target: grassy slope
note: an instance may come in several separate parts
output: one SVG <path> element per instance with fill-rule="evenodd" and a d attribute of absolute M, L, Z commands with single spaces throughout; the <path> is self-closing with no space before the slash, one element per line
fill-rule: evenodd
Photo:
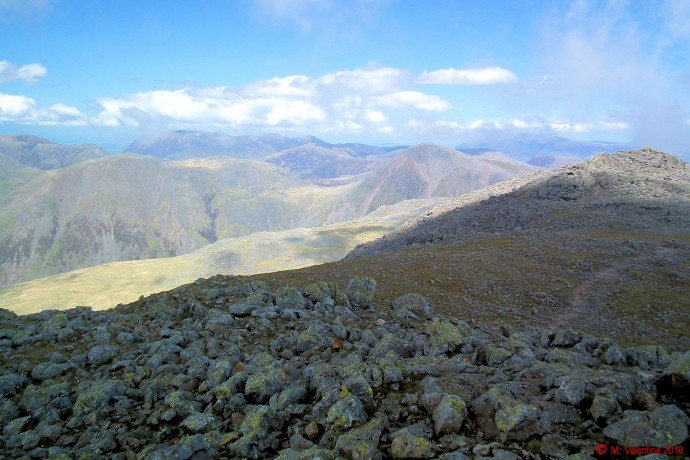
<path fill-rule="evenodd" d="M 89 305 L 97 309 L 110 308 L 119 303 L 132 302 L 140 296 L 169 289 L 182 284 L 191 282 L 200 277 L 209 277 L 219 273 L 248 274 L 303 267 L 340 259 L 356 245 L 376 238 L 390 231 L 403 222 L 431 208 L 440 200 L 413 200 L 408 202 L 381 208 L 371 215 L 355 221 L 315 228 L 306 228 L 277 232 L 262 232 L 245 237 L 222 240 L 190 254 L 176 257 L 112 263 L 73 271 L 63 274 L 42 278 L 0 290 L 0 307 L 23 314 L 49 309 L 64 309 L 79 305 Z"/>
<path fill-rule="evenodd" d="M 300 286 L 319 280 L 335 281 L 344 287 L 351 276 L 358 274 L 372 276 L 378 281 L 377 308 L 386 308 L 398 296 L 414 291 L 427 296 L 437 311 L 467 320 L 476 320 L 495 325 L 506 323 L 541 327 L 566 326 L 613 338 L 625 344 L 661 343 L 672 349 L 688 349 L 690 342 L 690 276 L 686 263 L 690 258 L 690 235 L 686 233 L 667 233 L 632 231 L 565 231 L 554 233 L 546 239 L 542 233 L 535 235 L 525 232 L 498 235 L 482 233 L 439 244 L 411 246 L 399 251 L 326 264 L 297 270 L 257 275 L 252 278 L 264 279 L 273 289 L 286 284 Z"/>
<path fill-rule="evenodd" d="M 338 191 L 338 187 L 322 188 L 297 179 L 276 167 L 265 163 L 231 159 L 170 162 L 144 157 L 123 155 L 81 163 L 61 170 L 44 173 L 16 191 L 15 196 L 0 209 L 0 286 L 20 281 L 114 261 L 161 257 L 188 253 L 218 239 L 241 236 L 258 231 L 292 229 L 311 205 Z"/>
<path fill-rule="evenodd" d="M 0 153 L 0 185 L 0 203 L 10 199 L 13 193 L 19 188 L 34 178 L 42 174 L 40 170 L 22 165 L 16 160 L 4 154 Z"/>

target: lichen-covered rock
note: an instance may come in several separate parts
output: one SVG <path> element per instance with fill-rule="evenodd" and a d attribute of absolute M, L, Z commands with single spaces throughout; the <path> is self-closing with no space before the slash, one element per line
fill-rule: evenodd
<path fill-rule="evenodd" d="M 407 427 L 397 432 L 391 444 L 390 453 L 392 458 L 409 459 L 414 459 L 433 458 L 434 454 L 431 440 L 426 437 L 414 434 Z"/>
<path fill-rule="evenodd" d="M 248 398 L 261 403 L 266 402 L 275 394 L 281 391 L 287 379 L 286 373 L 280 366 L 273 364 L 260 371 L 259 373 L 249 376 L 246 382 L 244 392 Z"/>
<path fill-rule="evenodd" d="M 276 294 L 276 306 L 280 309 L 302 309 L 306 307 L 306 300 L 301 292 L 295 287 L 286 286 L 277 289 Z"/>
<path fill-rule="evenodd" d="M 660 447 L 681 445 L 688 437 L 688 426 L 690 422 L 690 418 L 675 405 L 665 405 L 649 413 L 633 410 L 625 411 L 622 419 L 604 428 L 603 433 L 606 437 L 626 446 L 649 446 Z"/>
<path fill-rule="evenodd" d="M 354 428 L 339 436 L 336 445 L 336 450 L 347 455 L 351 458 L 359 458 L 363 459 L 372 458 L 381 458 L 381 454 L 378 450 L 378 445 L 383 429 L 383 420 L 379 418 L 373 418 L 367 423 L 359 428 Z"/>
<path fill-rule="evenodd" d="M 429 340 L 424 344 L 424 354 L 428 356 L 433 356 L 446 353 L 451 353 L 457 351 L 464 343 L 464 337 L 458 327 L 447 321 L 433 321 L 428 327 Z"/>
<path fill-rule="evenodd" d="M 682 355 L 671 363 L 664 371 L 662 378 L 662 382 L 660 390 L 666 393 L 685 395 L 686 399 L 690 400 L 690 372 L 690 351 Z"/>
<path fill-rule="evenodd" d="M 331 406 L 327 414 L 327 422 L 339 429 L 344 429 L 359 425 L 367 420 L 367 414 L 362 404 L 358 398 L 352 395 L 348 395 L 341 399 Z"/>
<path fill-rule="evenodd" d="M 468 414 L 467 405 L 459 396 L 446 394 L 441 400 L 433 413 L 434 431 L 437 436 L 442 434 L 459 432 L 462 425 Z"/>
<path fill-rule="evenodd" d="M 299 352 L 303 352 L 318 346 L 328 347 L 332 343 L 326 330 L 322 325 L 316 324 L 311 324 L 307 329 L 299 333 L 297 337 L 297 349 Z"/>
<path fill-rule="evenodd" d="M 432 315 L 433 311 L 429 304 L 429 302 L 427 298 L 417 293 L 409 293 L 399 297 L 392 302 L 392 306 L 395 310 L 406 309 L 419 317 L 429 317 Z"/>
<path fill-rule="evenodd" d="M 125 384 L 119 380 L 114 380 L 106 379 L 91 383 L 87 388 L 80 392 L 73 407 L 74 415 L 79 416 L 100 409 L 106 408 L 108 404 L 114 397 L 123 395 L 126 390 Z"/>
<path fill-rule="evenodd" d="M 371 305 L 377 285 L 376 281 L 372 278 L 364 276 L 354 276 L 349 282 L 345 292 L 348 299 L 352 306 L 362 308 L 366 308 Z"/>
<path fill-rule="evenodd" d="M 18 389 L 20 389 L 26 382 L 26 378 L 24 375 L 20 375 L 11 372 L 7 372 L 0 375 L 0 396 L 11 396 L 17 393 Z"/>
<path fill-rule="evenodd" d="M 336 457 L 336 453 L 329 449 L 320 448 L 316 445 L 305 450 L 298 450 L 290 448 L 282 450 L 276 458 L 276 460 L 334 460 Z"/>
<path fill-rule="evenodd" d="M 621 409 L 616 399 L 613 395 L 606 393 L 601 393 L 594 396 L 589 410 L 592 416 L 595 421 L 604 421 L 620 414 L 621 413 Z"/>
<path fill-rule="evenodd" d="M 116 347 L 109 345 L 98 345 L 91 348 L 88 353 L 87 358 L 87 363 L 93 366 L 100 366 L 108 363 L 112 361 L 114 357 L 118 355 L 118 350 Z"/>
<path fill-rule="evenodd" d="M 216 427 L 218 423 L 217 419 L 211 414 L 207 413 L 194 413 L 183 420 L 181 424 L 183 427 L 193 433 L 199 433 L 208 431 Z"/>

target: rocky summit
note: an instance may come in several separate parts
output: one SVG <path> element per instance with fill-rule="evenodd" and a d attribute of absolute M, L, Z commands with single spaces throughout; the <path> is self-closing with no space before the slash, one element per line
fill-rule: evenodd
<path fill-rule="evenodd" d="M 108 311 L 95 312 L 85 307 L 20 316 L 0 310 L 0 453 L 7 458 L 205 459 L 209 458 L 352 459 L 400 458 L 495 459 L 597 458 L 602 451 L 664 452 L 680 458 L 688 454 L 690 352 L 668 354 L 662 346 L 624 347 L 569 328 L 517 330 L 507 326 L 498 329 L 472 322 L 472 318 L 454 319 L 437 314 L 439 309 L 419 294 L 410 293 L 391 302 L 386 308 L 372 306 L 378 283 L 369 277 L 355 276 L 344 289 L 334 283 L 318 282 L 300 288 L 287 286 L 271 291 L 259 280 L 237 283 L 231 277 L 215 276 Z"/>

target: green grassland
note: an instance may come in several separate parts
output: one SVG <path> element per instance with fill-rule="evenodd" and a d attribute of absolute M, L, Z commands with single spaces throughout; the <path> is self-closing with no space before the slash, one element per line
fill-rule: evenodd
<path fill-rule="evenodd" d="M 244 275 L 305 267 L 340 259 L 358 244 L 373 240 L 391 231 L 400 224 L 437 204 L 439 199 L 413 200 L 395 205 L 383 207 L 367 217 L 349 222 L 314 228 L 302 228 L 277 232 L 260 232 L 244 237 L 220 240 L 193 253 L 176 257 L 118 262 L 76 270 L 19 284 L 0 290 L 0 307 L 24 314 L 50 309 L 64 309 L 76 306 L 90 306 L 96 309 L 111 308 L 120 303 L 133 302 L 141 296 L 171 289 L 179 285 L 191 282 L 201 277 L 209 277 L 218 274 Z"/>

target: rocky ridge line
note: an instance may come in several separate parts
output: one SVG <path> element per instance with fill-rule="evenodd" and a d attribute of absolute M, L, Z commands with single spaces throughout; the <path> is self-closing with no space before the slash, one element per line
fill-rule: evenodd
<path fill-rule="evenodd" d="M 688 448 L 690 353 L 670 355 L 657 345 L 628 348 L 569 329 L 492 330 L 482 325 L 435 315 L 426 299 L 414 293 L 396 299 L 388 311 L 375 311 L 371 306 L 377 283 L 368 277 L 354 277 L 343 292 L 334 283 L 318 282 L 301 288 L 283 287 L 272 292 L 259 280 L 236 285 L 219 276 L 145 298 L 133 304 L 98 313 L 82 307 L 60 312 L 50 311 L 19 317 L 5 310 L 0 311 L 0 356 L 3 372 L 0 378 L 0 453 L 14 458 L 204 459 L 209 458 L 352 459 L 391 458 L 495 459 L 592 458 L 598 443 L 626 446 L 676 446 L 676 452 Z"/>
<path fill-rule="evenodd" d="M 442 240 L 479 232 L 536 230 L 550 232 L 576 229 L 615 228 L 669 231 L 674 230 L 687 231 L 690 226 L 690 165 L 679 158 L 648 147 L 642 150 L 621 151 L 615 154 L 601 153 L 584 162 L 550 171 L 542 171 L 503 182 L 447 201 L 422 216 L 410 220 L 394 231 L 376 240 L 357 246 L 344 258 L 347 259 L 393 251 L 409 245 L 423 243 L 436 243 Z"/>

